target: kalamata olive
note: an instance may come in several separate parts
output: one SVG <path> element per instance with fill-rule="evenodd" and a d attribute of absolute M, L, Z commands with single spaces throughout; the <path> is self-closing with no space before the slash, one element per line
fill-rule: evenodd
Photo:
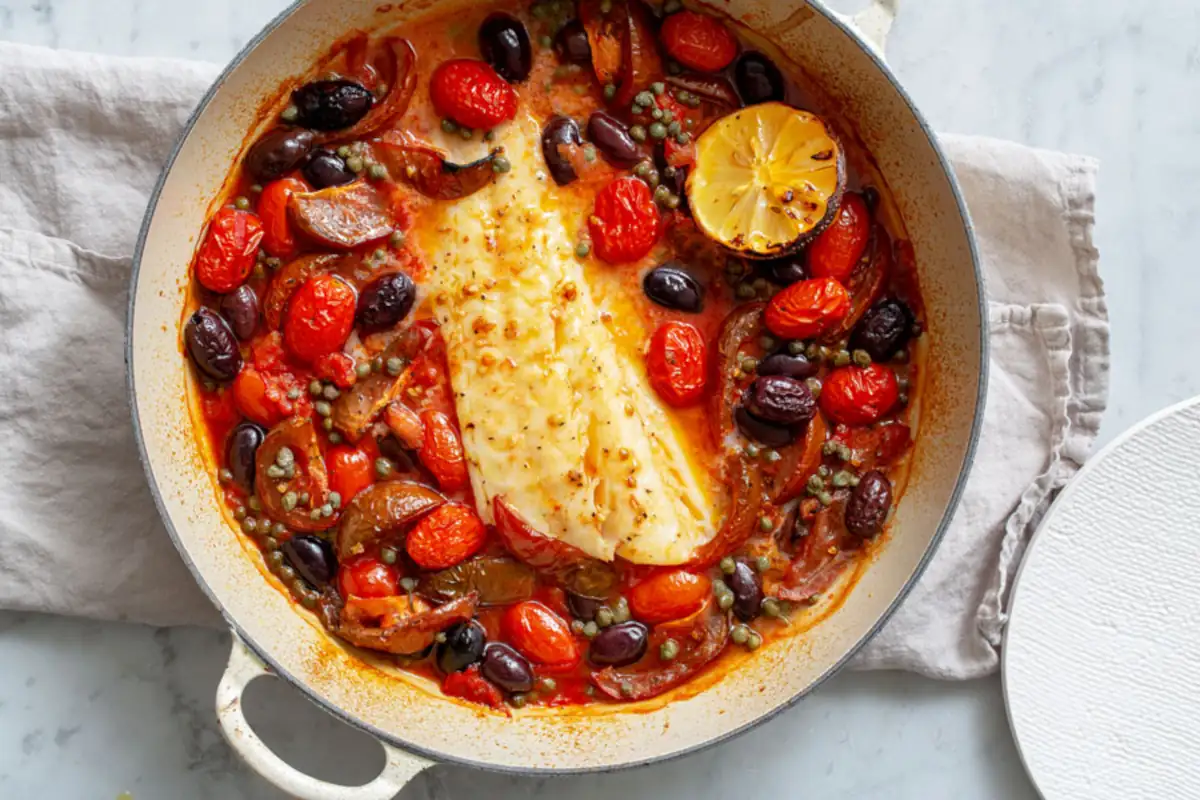
<path fill-rule="evenodd" d="M 569 592 L 568 591 L 567 596 L 568 607 L 574 617 L 584 621 L 590 621 L 594 619 L 596 613 L 603 604 L 601 600 Z"/>
<path fill-rule="evenodd" d="M 554 49 L 560 61 L 571 64 L 577 64 L 591 67 L 592 63 L 590 45 L 585 28 L 579 20 L 572 20 L 560 29 L 554 40 Z"/>
<path fill-rule="evenodd" d="M 264 183 L 278 179 L 301 164 L 313 147 L 314 135 L 310 130 L 279 128 L 266 134 L 250 149 L 245 161 L 246 170 L 257 180 Z"/>
<path fill-rule="evenodd" d="M 912 333 L 914 316 L 909 308 L 903 303 L 894 299 L 885 299 L 870 308 L 854 329 L 850 339 L 850 348 L 865 350 L 875 362 L 886 362 L 909 343 Z"/>
<path fill-rule="evenodd" d="M 256 472 L 255 465 L 256 452 L 266 437 L 266 430 L 255 422 L 243 421 L 234 428 L 229 435 L 226 448 L 226 464 L 233 476 L 235 482 L 249 493 L 253 492 Z"/>
<path fill-rule="evenodd" d="M 589 660 L 597 666 L 626 666 L 639 660 L 646 653 L 649 631 L 644 624 L 634 621 L 629 621 L 604 628 L 591 642 L 589 650 Z"/>
<path fill-rule="evenodd" d="M 745 105 L 753 105 L 773 101 L 782 101 L 785 96 L 785 89 L 782 75 L 774 63 L 763 54 L 753 51 L 748 51 L 741 56 L 735 66 L 735 83 Z"/>
<path fill-rule="evenodd" d="M 816 413 L 817 404 L 809 387 L 801 380 L 780 375 L 758 376 L 747 393 L 746 404 L 749 411 L 762 420 L 779 425 L 798 425 L 811 419 Z"/>
<path fill-rule="evenodd" d="M 735 421 L 740 431 L 747 437 L 770 447 L 781 447 L 791 443 L 796 438 L 796 434 L 792 429 L 767 422 L 756 417 L 743 406 L 738 406 L 735 412 Z"/>
<path fill-rule="evenodd" d="M 604 111 L 595 111 L 588 119 L 588 137 L 598 150 L 614 163 L 624 166 L 631 166 L 641 160 L 642 156 L 626 125 L 620 120 Z"/>
<path fill-rule="evenodd" d="M 257 326 L 259 313 L 259 307 L 257 295 L 251 286 L 245 284 L 223 297 L 221 304 L 221 312 L 229 324 L 232 331 L 239 340 L 246 341 L 252 337 Z"/>
<path fill-rule="evenodd" d="M 704 286 L 676 262 L 669 262 L 649 271 L 643 280 L 643 290 L 647 297 L 654 302 L 669 309 L 697 313 L 703 309 L 704 299 Z"/>
<path fill-rule="evenodd" d="M 847 530 L 851 533 L 862 538 L 869 538 L 881 532 L 892 502 L 892 493 L 891 484 L 883 473 L 876 469 L 862 476 L 858 485 L 854 488 L 846 505 L 844 519 Z"/>
<path fill-rule="evenodd" d="M 306 180 L 316 189 L 322 189 L 334 186 L 343 185 L 354 181 L 356 177 L 355 173 L 349 169 L 345 160 L 335 153 L 323 149 L 314 153 L 305 164 L 303 168 L 303 174 Z"/>
<path fill-rule="evenodd" d="M 808 279 L 809 273 L 802 257 L 790 256 L 761 263 L 758 267 L 763 275 L 773 282 L 782 286 L 787 286 L 799 281 Z"/>
<path fill-rule="evenodd" d="M 201 307 L 191 317 L 185 327 L 185 340 L 188 351 L 199 370 L 208 377 L 219 382 L 233 381 L 241 369 L 243 361 L 235 336 L 227 323 L 220 315 L 205 307 Z"/>
<path fill-rule="evenodd" d="M 523 23 L 508 14 L 498 12 L 489 15 L 481 24 L 478 34 L 479 47 L 484 60 L 494 68 L 503 78 L 511 83 L 525 80 L 531 71 L 532 57 L 529 35 Z"/>
<path fill-rule="evenodd" d="M 480 669 L 482 676 L 509 693 L 522 693 L 530 691 L 534 684 L 534 675 L 529 661 L 509 645 L 497 642 L 487 644 L 483 652 L 483 659 Z"/>
<path fill-rule="evenodd" d="M 462 670 L 481 660 L 487 640 L 485 628 L 476 620 L 472 620 L 455 625 L 445 631 L 446 640 L 436 646 L 436 662 L 442 672 L 448 674 Z"/>
<path fill-rule="evenodd" d="M 861 193 L 865 204 L 870 212 L 874 214 L 878 208 L 881 199 L 879 191 L 875 186 L 867 186 L 862 189 Z"/>
<path fill-rule="evenodd" d="M 319 537 L 307 534 L 294 536 L 284 543 L 281 549 L 285 557 L 290 564 L 311 587 L 318 589 L 327 588 L 337 571 L 336 557 L 330 543 Z"/>
<path fill-rule="evenodd" d="M 818 366 L 812 363 L 804 355 L 792 355 L 785 353 L 776 353 L 762 360 L 758 366 L 757 371 L 760 376 L 780 375 L 801 380 L 814 376 L 819 370 Z"/>
<path fill-rule="evenodd" d="M 743 561 L 736 561 L 733 574 L 728 576 L 727 582 L 734 595 L 733 611 L 743 621 L 750 621 L 759 616 L 763 597 L 763 592 L 759 575 L 749 564 Z"/>
<path fill-rule="evenodd" d="M 578 125 L 574 120 L 565 116 L 557 115 L 549 119 L 542 132 L 542 147 L 543 155 L 550 173 L 558 185 L 565 186 L 575 181 L 579 176 L 567 156 L 562 152 L 561 148 L 582 145 L 582 139 Z"/>
<path fill-rule="evenodd" d="M 299 112 L 298 122 L 305 127 L 322 131 L 330 131 L 344 129 L 352 126 L 364 117 L 371 109 L 374 103 L 374 95 L 360 83 L 344 79 L 314 81 L 293 92 L 292 100 Z"/>
<path fill-rule="evenodd" d="M 378 278 L 362 290 L 359 296 L 356 317 L 358 325 L 367 330 L 378 330 L 392 327 L 406 317 L 414 306 L 416 295 L 416 288 L 410 277 L 401 271 Z"/>

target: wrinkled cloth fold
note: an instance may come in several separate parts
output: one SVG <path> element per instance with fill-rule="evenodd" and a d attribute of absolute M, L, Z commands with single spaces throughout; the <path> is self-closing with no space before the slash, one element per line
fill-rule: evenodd
<path fill-rule="evenodd" d="M 160 59 L 124 59 L 0 44 L 0 266 L 0 475 L 0 607 L 165 625 L 221 625 L 221 618 L 190 577 L 157 516 L 134 445 L 122 358 L 131 256 L 148 196 L 183 124 L 220 69 L 213 65 Z M 1096 161 L 971 137 L 945 136 L 941 139 L 959 177 L 977 232 L 990 295 L 991 375 L 986 419 L 975 468 L 943 544 L 901 609 L 853 663 L 858 668 L 898 668 L 942 678 L 969 678 L 996 670 L 1008 591 L 1029 535 L 1055 493 L 1087 457 L 1104 411 L 1108 384 L 1108 320 L 1092 235 Z"/>

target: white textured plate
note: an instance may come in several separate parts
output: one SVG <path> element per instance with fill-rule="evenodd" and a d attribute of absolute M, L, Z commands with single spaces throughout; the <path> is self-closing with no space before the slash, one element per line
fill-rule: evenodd
<path fill-rule="evenodd" d="M 1051 509 L 1030 546 L 1017 580 L 1003 651 L 1003 676 L 1010 722 L 1028 772 L 1046 800 L 1120 800 L 1200 798 L 1200 397 L 1153 415 L 1107 447 L 1084 467 Z"/>

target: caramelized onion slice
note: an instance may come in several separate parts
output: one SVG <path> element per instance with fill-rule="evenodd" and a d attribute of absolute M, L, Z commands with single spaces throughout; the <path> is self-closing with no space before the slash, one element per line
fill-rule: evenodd
<path fill-rule="evenodd" d="M 265 512 L 271 519 L 301 532 L 315 532 L 330 529 L 337 521 L 336 517 L 318 515 L 313 518 L 311 509 L 320 509 L 327 501 L 329 488 L 327 471 L 322 457 L 315 430 L 310 418 L 293 417 L 280 423 L 269 432 L 256 453 L 256 486 Z M 278 454 L 286 446 L 294 457 L 295 477 L 288 479 L 271 478 L 267 470 L 277 463 Z M 284 508 L 284 497 L 293 492 L 297 495 L 308 493 L 311 501 L 307 507 L 294 506 L 289 510 Z"/>
<path fill-rule="evenodd" d="M 433 609 L 419 598 L 399 597 L 376 598 L 372 599 L 353 597 L 346 599 L 335 633 L 350 643 L 363 648 L 399 655 L 408 655 L 420 652 L 432 645 L 438 633 L 453 625 L 471 620 L 478 607 L 478 596 L 472 594 Z M 377 627 L 366 624 L 377 619 L 383 624 Z"/>
<path fill-rule="evenodd" d="M 363 552 L 366 546 L 400 531 L 403 527 L 445 503 L 444 496 L 425 485 L 409 481 L 392 481 L 374 485 L 362 491 L 351 500 L 343 513 L 335 544 L 339 563 Z"/>
<path fill-rule="evenodd" d="M 313 192 L 293 193 L 289 203 L 290 218 L 302 232 L 319 243 L 331 248 L 349 250 L 389 235 L 396 227 L 383 197 L 369 184 L 363 181 L 356 181 L 349 184 L 331 187 Z"/>
<path fill-rule="evenodd" d="M 711 615 L 693 629 L 689 638 L 692 643 L 676 660 L 658 669 L 641 671 L 623 670 L 608 668 L 592 674 L 592 682 L 602 693 L 615 700 L 638 701 L 655 697 L 683 683 L 716 658 L 728 643 L 730 628 L 725 614 L 716 613 Z"/>
<path fill-rule="evenodd" d="M 424 196 L 438 200 L 457 200 L 475 193 L 491 183 L 497 174 L 493 163 L 503 152 L 503 148 L 497 148 L 483 158 L 469 164 L 461 165 L 448 161 L 444 152 L 429 145 L 417 143 L 407 144 L 384 142 L 376 146 L 376 153 L 394 179 L 408 183 Z"/>

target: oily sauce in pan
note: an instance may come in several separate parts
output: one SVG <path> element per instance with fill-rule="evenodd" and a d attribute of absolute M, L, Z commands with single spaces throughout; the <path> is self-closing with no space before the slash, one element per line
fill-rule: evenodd
<path fill-rule="evenodd" d="M 810 626 L 838 605 L 883 534 L 904 482 L 913 431 L 923 312 L 909 248 L 846 148 L 852 137 L 796 100 L 804 89 L 723 22 L 668 2 L 663 8 L 631 0 L 541 0 L 530 7 L 505 3 L 419 19 L 387 34 L 349 35 L 314 72 L 281 88 L 278 119 L 245 148 L 191 265 L 195 301 L 180 332 L 197 377 L 195 419 L 231 518 L 260 549 L 265 566 L 332 635 L 442 686 L 443 693 L 509 713 L 511 707 L 637 702 L 666 695 L 719 665 Z M 603 330 L 578 350 L 610 371 L 586 387 L 567 356 L 533 348 L 544 329 L 568 330 L 576 318 Z M 576 467 L 549 461 L 536 476 L 533 439 L 580 420 L 597 444 Z M 551 387 L 523 408 L 517 375 L 526 358 L 576 377 L 574 397 L 561 406 Z M 698 497 L 710 497 L 711 530 L 672 532 L 662 520 Z M 579 496 L 596 503 L 595 519 L 539 530 Z M 515 470 L 495 470 L 490 443 L 507 435 L 511 451 L 530 455 Z M 604 439 L 608 411 L 636 422 L 628 441 Z M 653 506 L 647 479 L 677 502 Z M 628 532 L 606 523 L 632 507 Z M 544 297 L 538 280 L 558 276 Z"/>

